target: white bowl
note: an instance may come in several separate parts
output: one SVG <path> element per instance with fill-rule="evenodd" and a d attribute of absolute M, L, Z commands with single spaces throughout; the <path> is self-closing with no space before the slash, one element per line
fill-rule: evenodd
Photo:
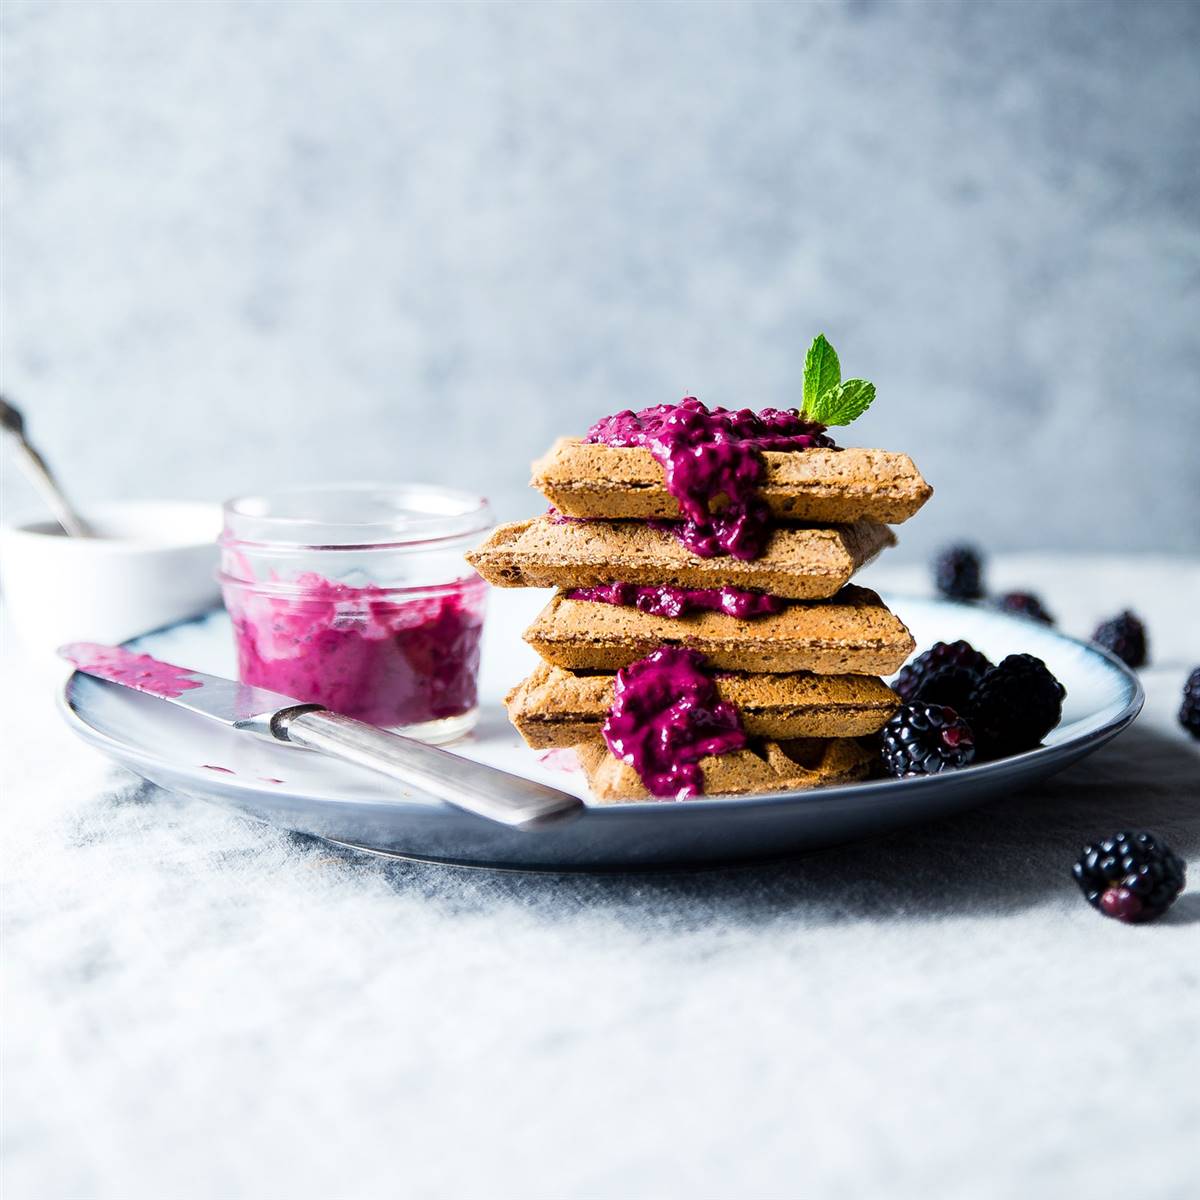
<path fill-rule="evenodd" d="M 221 510 L 217 504 L 174 501 L 135 501 L 99 505 L 84 514 L 100 536 L 86 539 L 66 537 L 52 519 L 0 528 L 0 585 L 13 630 L 34 658 L 50 659 L 61 644 L 78 640 L 119 643 L 148 628 L 156 628 L 198 614 L 219 603 L 216 538 L 221 528 Z"/>

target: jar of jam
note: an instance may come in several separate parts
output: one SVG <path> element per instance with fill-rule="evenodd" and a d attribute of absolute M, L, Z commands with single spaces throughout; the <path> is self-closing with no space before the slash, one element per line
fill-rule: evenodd
<path fill-rule="evenodd" d="M 220 579 L 225 604 L 233 625 L 240 679 L 422 740 L 444 742 L 466 733 L 476 722 L 478 673 L 487 586 L 462 556 L 494 522 L 487 500 L 467 493 L 437 486 L 348 484 L 287 490 L 232 499 L 224 505 Z"/>

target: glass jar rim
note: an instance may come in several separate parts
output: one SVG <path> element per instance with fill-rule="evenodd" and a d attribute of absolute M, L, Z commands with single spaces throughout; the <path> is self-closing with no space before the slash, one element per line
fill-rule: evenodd
<path fill-rule="evenodd" d="M 495 523 L 488 498 L 456 488 L 420 483 L 389 484 L 362 482 L 301 486 L 230 498 L 223 504 L 224 526 L 219 543 L 335 550 L 418 547 L 469 537 L 489 529 Z"/>

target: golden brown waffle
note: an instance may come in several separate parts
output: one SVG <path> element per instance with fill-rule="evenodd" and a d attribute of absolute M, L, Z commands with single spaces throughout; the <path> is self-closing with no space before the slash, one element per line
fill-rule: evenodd
<path fill-rule="evenodd" d="M 801 790 L 850 782 L 868 777 L 877 754 L 853 739 L 803 739 L 784 742 L 769 741 L 758 744 L 758 752 L 747 749 L 701 759 L 706 796 L 739 795 Z M 614 758 L 601 738 L 592 740 L 576 747 L 580 763 L 587 776 L 595 801 L 604 804 L 653 799 L 632 767 Z"/>
<path fill-rule="evenodd" d="M 677 618 L 652 615 L 631 607 L 553 597 L 523 636 L 545 661 L 571 669 L 616 671 L 664 644 L 684 644 L 704 653 L 711 667 L 724 670 L 773 673 L 807 671 L 825 675 L 890 675 L 900 668 L 916 646 L 904 624 L 888 610 L 875 592 L 851 584 L 827 601 L 790 605 L 782 612 L 745 621 L 719 612 L 703 612 Z"/>
<path fill-rule="evenodd" d="M 780 740 L 803 738 L 857 737 L 877 732 L 899 705 L 899 698 L 878 678 L 856 675 L 819 676 L 805 673 L 757 674 L 718 673 L 715 677 L 719 698 L 737 706 L 745 731 L 752 736 Z M 536 749 L 571 747 L 598 735 L 613 698 L 614 674 L 579 674 L 543 663 L 505 697 L 509 717 L 528 745 Z"/>
<path fill-rule="evenodd" d="M 466 557 L 486 580 L 500 587 L 577 587 L 616 582 L 710 588 L 725 586 L 757 589 L 783 598 L 812 599 L 832 596 L 861 567 L 896 540 L 887 527 L 869 519 L 829 528 L 781 527 L 773 530 L 764 556 L 746 563 L 730 557 L 699 558 L 684 548 L 672 534 L 635 522 L 563 522 L 544 517 L 503 525 Z"/>
<path fill-rule="evenodd" d="M 933 492 L 908 455 L 875 449 L 851 448 L 842 450 L 814 448 L 798 452 L 763 452 L 764 472 L 758 493 L 779 519 L 831 524 L 850 523 L 864 517 L 888 524 L 902 523 L 917 512 Z M 578 517 L 620 519 L 679 518 L 678 502 L 664 487 L 662 467 L 646 448 L 616 448 L 563 437 L 533 465 L 532 483 L 561 513 Z"/>

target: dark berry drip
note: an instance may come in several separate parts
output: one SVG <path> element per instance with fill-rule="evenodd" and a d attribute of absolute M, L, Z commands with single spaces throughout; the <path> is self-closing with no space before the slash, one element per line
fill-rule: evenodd
<path fill-rule="evenodd" d="M 599 518 L 570 516 L 561 512 L 552 505 L 547 509 L 546 516 L 552 524 L 582 524 L 592 522 Z"/>
<path fill-rule="evenodd" d="M 660 798 L 686 799 L 703 793 L 703 773 L 698 763 L 705 755 L 718 755 L 744 747 L 747 741 L 736 706 L 719 699 L 715 682 L 702 668 L 706 659 L 699 652 L 685 648 L 664 646 L 616 673 L 613 702 L 601 731 L 613 755 L 633 767 L 651 794 Z"/>
<path fill-rule="evenodd" d="M 771 528 L 770 512 L 757 491 L 763 473 L 763 451 L 794 451 L 835 445 L 821 424 L 806 420 L 795 410 L 764 409 L 760 412 L 708 407 L 694 397 L 685 397 L 678 405 L 658 405 L 636 412 L 629 410 L 601 419 L 590 428 L 584 441 L 616 447 L 647 447 L 664 469 L 665 487 L 679 503 L 683 521 L 650 523 L 655 527 L 669 529 L 688 549 L 702 558 L 724 553 L 741 560 L 755 559 L 764 552 Z M 719 514 L 712 511 L 712 503 L 722 494 L 728 502 Z"/>
<path fill-rule="evenodd" d="M 721 513 L 702 521 L 687 520 L 679 521 L 652 519 L 646 523 L 652 528 L 671 534 L 688 550 L 699 557 L 710 558 L 726 554 L 743 561 L 749 561 L 760 557 L 765 550 L 771 527 L 770 508 L 758 497 L 753 497 L 742 505 L 736 515 L 731 512 L 733 505 Z"/>
<path fill-rule="evenodd" d="M 597 602 L 626 607 L 635 607 L 645 613 L 674 618 L 700 611 L 717 611 L 739 619 L 750 619 L 782 612 L 788 603 L 784 599 L 764 593 L 729 587 L 713 589 L 682 588 L 670 585 L 644 586 L 625 583 L 612 583 L 591 587 L 571 589 L 567 594 L 567 599 Z"/>

